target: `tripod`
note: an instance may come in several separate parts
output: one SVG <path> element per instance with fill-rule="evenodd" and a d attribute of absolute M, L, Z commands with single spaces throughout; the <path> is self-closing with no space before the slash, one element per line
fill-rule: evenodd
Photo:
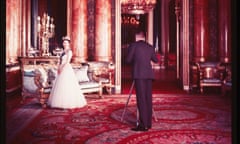
<path fill-rule="evenodd" d="M 128 106 L 129 101 L 131 97 L 133 88 L 135 84 L 135 81 L 133 81 L 129 92 L 129 96 L 125 105 L 125 106 L 124 110 L 122 114 L 121 121 L 123 121 L 123 118 L 125 114 L 126 110 Z M 137 127 L 139 123 L 138 122 L 138 116 L 139 118 L 138 114 L 139 116 L 138 109 L 137 107 L 137 113 L 136 111 L 137 114 L 137 118 L 136 119 Z M 156 117 L 156 115 L 154 109 L 152 109 L 155 121 L 158 121 Z"/>

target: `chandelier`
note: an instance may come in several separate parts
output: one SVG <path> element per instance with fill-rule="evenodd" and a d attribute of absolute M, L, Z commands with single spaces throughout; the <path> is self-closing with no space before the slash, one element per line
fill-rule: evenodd
<path fill-rule="evenodd" d="M 122 13 L 137 14 L 143 14 L 148 12 L 154 8 L 157 0 L 121 0 L 121 9 Z"/>

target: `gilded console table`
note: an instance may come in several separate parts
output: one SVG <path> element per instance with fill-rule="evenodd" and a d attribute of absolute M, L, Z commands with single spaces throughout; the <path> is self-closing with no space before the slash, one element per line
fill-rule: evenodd
<path fill-rule="evenodd" d="M 59 57 L 57 56 L 41 56 L 39 57 L 19 57 L 19 59 L 21 63 L 21 65 L 31 65 L 46 64 L 58 64 L 59 62 Z"/>

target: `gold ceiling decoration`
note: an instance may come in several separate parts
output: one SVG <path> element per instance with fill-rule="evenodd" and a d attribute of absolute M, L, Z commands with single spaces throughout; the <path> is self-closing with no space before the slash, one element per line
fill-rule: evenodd
<path fill-rule="evenodd" d="M 121 0 L 121 9 L 122 13 L 137 14 L 143 14 L 148 12 L 154 8 L 157 0 Z"/>

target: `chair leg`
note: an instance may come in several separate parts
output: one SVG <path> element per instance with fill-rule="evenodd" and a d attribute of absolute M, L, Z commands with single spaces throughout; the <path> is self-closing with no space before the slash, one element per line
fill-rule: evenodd
<path fill-rule="evenodd" d="M 221 95 L 223 96 L 227 96 L 230 91 L 231 93 L 231 87 L 225 85 L 221 87 Z"/>
<path fill-rule="evenodd" d="M 47 103 L 49 95 L 48 93 L 41 93 L 40 98 L 40 103 L 42 106 L 42 108 L 46 108 L 47 107 Z"/>
<path fill-rule="evenodd" d="M 103 90 L 102 89 L 104 88 L 100 87 L 99 92 L 99 97 L 102 98 L 103 98 L 103 91 L 102 93 Z"/>
<path fill-rule="evenodd" d="M 200 90 L 201 95 L 203 92 L 203 87 L 201 85 Z"/>

